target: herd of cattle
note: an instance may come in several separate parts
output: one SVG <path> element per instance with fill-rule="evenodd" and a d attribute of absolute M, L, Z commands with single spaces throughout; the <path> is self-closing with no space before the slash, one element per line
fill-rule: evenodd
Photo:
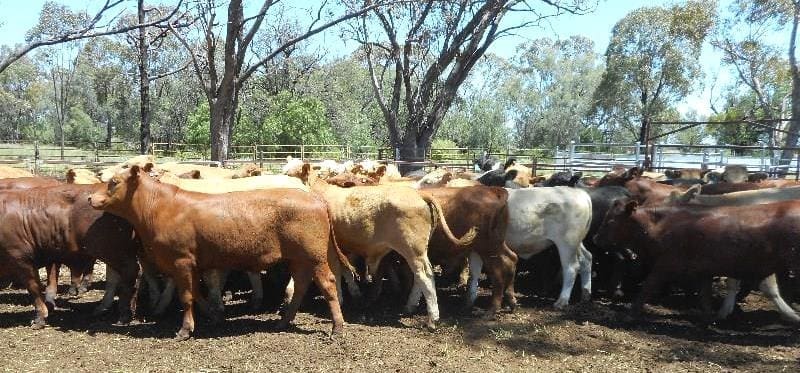
<path fill-rule="evenodd" d="M 438 168 L 429 173 L 415 172 L 401 177 L 396 167 L 369 161 L 340 163 L 329 161 L 313 164 L 289 158 L 280 175 L 268 175 L 252 164 L 234 170 L 176 163 L 156 164 L 152 157 L 140 156 L 96 173 L 69 169 L 65 181 L 35 176 L 7 167 L 0 168 L 0 276 L 26 288 L 33 298 L 35 313 L 32 327 L 42 328 L 55 303 L 59 268 L 66 264 L 72 275 L 71 295 L 86 291 L 96 259 L 106 263 L 106 290 L 94 314 L 106 313 L 118 296 L 119 323 L 128 323 L 135 314 L 140 280 L 147 289 L 150 313 L 163 314 L 176 292 L 183 307 L 183 320 L 177 339 L 190 338 L 195 328 L 195 308 L 217 321 L 224 316 L 223 290 L 229 270 L 246 271 L 253 287 L 251 302 L 258 307 L 263 298 L 260 272 L 279 262 L 287 263 L 290 277 L 285 300 L 287 304 L 278 327 L 289 327 L 311 282 L 315 283 L 330 308 L 334 334 L 342 331 L 342 281 L 354 302 L 361 301 L 361 286 L 367 286 L 373 300 L 385 279 L 397 279 L 402 271 L 411 280 L 404 312 L 413 312 L 424 296 L 430 329 L 440 319 L 433 266 L 440 266 L 444 275 L 458 274 L 466 287 L 465 307 L 473 307 L 482 271 L 492 283 L 489 317 L 505 305 L 516 308 L 514 285 L 518 258 L 527 259 L 554 246 L 560 262 L 561 290 L 554 305 L 558 309 L 568 305 L 578 276 L 581 300 L 589 301 L 594 286 L 620 296 L 628 268 L 634 261 L 646 270 L 632 312 L 636 313 L 673 281 L 699 289 L 702 308 L 710 313 L 712 280 L 725 277 L 728 292 L 716 317 L 724 318 L 733 313 L 741 283 L 758 284 L 786 319 L 800 323 L 800 317 L 781 296 L 777 285 L 796 287 L 792 280 L 800 265 L 800 183 L 748 173 L 743 166 L 729 166 L 720 170 L 680 169 L 661 174 L 617 167 L 603 177 L 582 177 L 581 173 L 560 172 L 541 178 L 511 158 L 504 164 L 482 157 L 474 170 Z M 41 267 L 47 268 L 47 285 L 43 287 L 38 274 Z"/>

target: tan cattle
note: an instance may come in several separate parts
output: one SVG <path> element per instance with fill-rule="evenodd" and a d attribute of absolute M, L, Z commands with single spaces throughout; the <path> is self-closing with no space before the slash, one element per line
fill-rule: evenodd
<path fill-rule="evenodd" d="M 66 179 L 67 183 L 74 184 L 92 184 L 101 183 L 102 181 L 97 177 L 95 173 L 89 170 L 85 169 L 69 169 L 66 173 Z"/>
<path fill-rule="evenodd" d="M 166 172 L 157 177 L 162 183 L 174 185 L 184 190 L 210 194 L 217 194 L 238 191 L 244 191 L 277 188 L 289 188 L 298 189 L 309 192 L 309 188 L 296 178 L 285 175 L 265 175 L 234 179 L 219 179 L 215 180 L 193 179 L 186 179 L 180 178 L 171 173 Z"/>
<path fill-rule="evenodd" d="M 121 163 L 107 168 L 103 170 L 99 173 L 100 178 L 102 182 L 107 182 L 117 173 L 134 165 L 141 167 L 143 167 L 148 163 L 155 163 L 154 155 L 140 155 L 131 158 Z"/>
<path fill-rule="evenodd" d="M 454 237 L 444 217 L 441 207 L 432 197 L 420 195 L 415 189 L 401 186 L 367 186 L 347 188 L 339 188 L 320 180 L 309 164 L 304 164 L 298 173 L 290 174 L 303 180 L 313 191 L 322 195 L 329 205 L 334 231 L 341 247 L 346 251 L 366 258 L 367 268 L 373 277 L 376 273 L 382 258 L 392 250 L 404 257 L 415 277 L 414 284 L 405 309 L 409 313 L 418 306 L 420 294 L 425 296 L 429 318 L 428 326 L 433 329 L 439 317 L 438 303 L 435 290 L 433 269 L 427 255 L 429 238 L 438 220 L 446 237 L 457 245 L 469 245 L 477 234 L 474 228 L 470 230 L 460 239 Z"/>
<path fill-rule="evenodd" d="M 700 188 L 696 187 L 692 187 L 683 194 L 674 193 L 669 197 L 673 202 L 694 204 L 706 206 L 737 206 L 761 204 L 791 200 L 800 200 L 800 187 L 773 188 L 752 190 L 715 195 L 710 195 L 698 194 Z"/>
<path fill-rule="evenodd" d="M 33 177 L 33 174 L 25 170 L 17 168 L 4 165 L 0 165 L 0 179 L 9 178 L 29 177 Z"/>

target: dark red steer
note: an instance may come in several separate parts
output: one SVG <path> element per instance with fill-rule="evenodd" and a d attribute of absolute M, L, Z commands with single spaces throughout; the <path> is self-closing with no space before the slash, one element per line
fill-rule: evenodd
<path fill-rule="evenodd" d="M 57 186 L 20 190 L 7 190 L 0 193 L 0 271 L 5 271 L 27 287 L 34 300 L 36 315 L 32 326 L 39 328 L 44 326 L 48 313 L 38 275 L 37 268 L 53 262 L 66 264 L 71 267 L 81 266 L 97 257 L 120 274 L 122 286 L 119 292 L 120 322 L 126 323 L 131 319 L 133 311 L 132 301 L 139 269 L 136 254 L 138 244 L 133 238 L 132 227 L 121 218 L 93 209 L 87 201 L 88 196 L 96 190 L 98 186 L 65 184 Z"/>
<path fill-rule="evenodd" d="M 0 179 L 0 190 L 27 189 L 48 186 L 53 186 L 61 184 L 58 180 L 50 178 L 34 177 L 23 177 L 19 178 Z"/>
<path fill-rule="evenodd" d="M 634 306 L 635 311 L 640 311 L 644 303 L 656 296 L 666 282 L 687 279 L 699 281 L 709 281 L 715 276 L 761 281 L 771 275 L 800 267 L 800 253 L 797 249 L 797 244 L 800 240 L 800 201 L 789 201 L 753 206 L 736 206 L 714 207 L 680 205 L 655 207 L 639 206 L 637 201 L 618 201 L 607 215 L 595 239 L 598 244 L 603 245 L 638 248 L 644 261 L 652 264 L 652 269 Z M 797 322 L 800 318 L 785 304 L 775 288 L 766 293 L 786 317 Z"/>
<path fill-rule="evenodd" d="M 280 261 L 287 261 L 295 284 L 295 294 L 278 326 L 285 329 L 293 319 L 306 291 L 312 280 L 317 284 L 329 305 L 333 320 L 333 334 L 342 332 L 343 320 L 337 295 L 335 279 L 332 269 L 339 272 L 339 260 L 350 267 L 335 243 L 326 203 L 314 194 L 293 189 L 275 189 L 211 195 L 180 190 L 175 186 L 161 183 L 151 178 L 136 165 L 113 176 L 107 184 L 91 196 L 91 206 L 123 217 L 133 225 L 143 242 L 145 259 L 155 264 L 161 272 L 174 279 L 184 309 L 183 324 L 177 335 L 178 340 L 190 338 L 195 328 L 193 312 L 195 301 L 200 299 L 199 276 L 202 271 L 216 269 L 236 269 L 248 271 L 260 271 Z"/>

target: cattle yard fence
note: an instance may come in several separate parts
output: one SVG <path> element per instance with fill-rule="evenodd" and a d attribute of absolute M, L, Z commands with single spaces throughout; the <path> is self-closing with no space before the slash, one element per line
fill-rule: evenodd
<path fill-rule="evenodd" d="M 369 159 L 398 164 L 411 164 L 428 168 L 444 166 L 473 169 L 474 160 L 485 154 L 501 161 L 514 157 L 517 162 L 532 168 L 536 174 L 545 174 L 557 171 L 579 171 L 589 174 L 605 173 L 615 166 L 628 167 L 641 166 L 644 159 L 645 146 L 638 143 L 574 143 L 550 148 L 519 148 L 491 149 L 469 148 L 442 148 L 419 150 L 413 160 L 399 161 L 400 155 L 410 153 L 398 148 L 363 146 L 305 144 L 307 145 L 235 145 L 230 148 L 227 165 L 253 163 L 276 172 L 286 161 L 287 156 L 312 161 L 329 159 L 339 161 Z M 652 144 L 652 168 L 656 171 L 681 168 L 715 168 L 730 164 L 746 165 L 749 171 L 760 171 L 797 179 L 800 174 L 800 148 L 791 148 L 760 146 Z M 37 174 L 58 175 L 68 168 L 85 168 L 96 169 L 120 162 L 138 154 L 136 144 L 116 142 L 110 144 L 98 143 L 83 146 L 67 143 L 63 149 L 58 145 L 35 142 L 0 142 L 0 163 L 30 170 Z M 220 166 L 219 162 L 211 162 L 209 147 L 175 143 L 153 143 L 149 152 L 160 161 L 175 161 Z M 792 159 L 780 159 L 784 149 L 791 151 Z"/>

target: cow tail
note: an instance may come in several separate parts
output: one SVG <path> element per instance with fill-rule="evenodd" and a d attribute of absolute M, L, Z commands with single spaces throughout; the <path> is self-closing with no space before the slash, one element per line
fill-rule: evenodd
<path fill-rule="evenodd" d="M 446 221 L 441 207 L 437 201 L 431 196 L 429 194 L 420 192 L 419 194 L 424 201 L 429 205 L 432 210 L 432 215 L 433 229 L 435 229 L 437 221 L 437 217 L 441 224 L 443 232 L 444 232 L 448 239 L 456 245 L 461 246 L 470 245 L 477 235 L 477 227 L 474 226 L 469 229 L 469 231 L 460 238 L 455 237 Z"/>
<path fill-rule="evenodd" d="M 334 226 L 332 215 L 330 208 L 327 202 L 323 201 L 326 207 L 327 215 L 328 215 L 330 240 L 336 255 L 339 261 L 346 269 L 352 273 L 357 282 L 360 280 L 360 277 L 357 270 L 351 264 L 348 259 L 343 253 L 340 248 L 335 237 Z"/>

